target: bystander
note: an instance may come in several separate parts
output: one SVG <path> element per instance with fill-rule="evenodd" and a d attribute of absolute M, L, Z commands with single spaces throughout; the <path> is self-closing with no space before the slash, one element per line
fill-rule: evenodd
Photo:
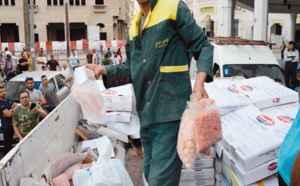
<path fill-rule="evenodd" d="M 30 102 L 30 97 L 28 92 L 27 91 L 23 91 L 19 93 L 19 97 L 21 104 L 21 105 L 16 108 L 13 114 L 12 119 L 12 120 L 14 131 L 18 138 L 21 140 L 33 129 L 38 125 L 39 121 L 39 116 L 42 118 L 46 117 L 47 113 L 44 111 L 40 105 L 33 103 Z"/>
<path fill-rule="evenodd" d="M 55 108 L 61 101 L 58 95 L 54 85 L 53 84 L 48 82 L 48 79 L 46 75 L 42 75 L 41 77 L 42 85 L 39 90 L 41 91 L 44 96 L 46 100 L 46 105 L 44 107 L 49 113 L 53 110 L 55 109 Z"/>
<path fill-rule="evenodd" d="M 14 110 L 17 106 L 18 105 L 8 98 L 6 98 L 6 91 L 4 87 L 2 86 L 0 86 L 0 110 L 1 128 L 3 135 L 4 141 L 3 156 L 5 156 L 12 148 L 13 143 L 13 139 L 14 131 L 12 123 L 12 115 L 14 111 Z"/>

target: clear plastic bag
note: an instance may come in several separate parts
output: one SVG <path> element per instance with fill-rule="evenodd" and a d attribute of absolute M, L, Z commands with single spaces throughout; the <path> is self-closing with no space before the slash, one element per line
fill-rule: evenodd
<path fill-rule="evenodd" d="M 191 116 L 191 111 L 188 107 L 184 112 L 181 121 L 178 136 L 177 150 L 180 158 L 185 166 L 188 169 L 192 167 L 194 163 L 196 155 L 196 151 L 195 134 L 195 127 L 192 115 Z"/>
<path fill-rule="evenodd" d="M 96 123 L 97 124 L 101 124 L 106 123 L 106 112 L 103 100 L 99 86 L 97 84 L 94 74 L 91 70 L 84 68 L 86 67 L 76 68 L 74 75 L 74 84 L 72 87 L 72 92 L 75 99 L 80 105 L 82 110 L 84 119 L 87 119 L 88 124 Z"/>
<path fill-rule="evenodd" d="M 212 99 L 206 98 L 198 99 L 198 95 L 192 95 L 191 98 L 190 106 L 192 114 L 194 119 L 195 125 L 195 132 L 196 148 L 196 152 L 205 153 L 203 154 L 210 155 L 210 146 L 221 140 L 222 140 L 222 134 L 221 119 L 219 110 L 216 105 L 214 100 Z"/>

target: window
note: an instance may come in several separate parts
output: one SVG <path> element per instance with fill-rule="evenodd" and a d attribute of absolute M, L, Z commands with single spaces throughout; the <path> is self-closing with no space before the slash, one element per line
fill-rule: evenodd
<path fill-rule="evenodd" d="M 15 0 L 11 0 L 11 6 L 15 6 Z"/>
<path fill-rule="evenodd" d="M 85 7 L 86 3 L 86 0 L 69 0 L 69 5 L 72 6 L 79 6 L 84 5 Z"/>
<path fill-rule="evenodd" d="M 33 5 L 36 5 L 36 1 L 34 0 L 33 1 Z M 32 0 L 28 0 L 28 5 L 30 5 L 30 1 Z"/>
<path fill-rule="evenodd" d="M 55 87 L 56 89 L 55 83 L 53 78 L 52 78 L 50 79 L 49 79 L 48 83 L 51 84 L 53 84 Z"/>
<path fill-rule="evenodd" d="M 55 77 L 57 84 L 58 88 L 57 92 L 58 91 L 64 87 L 65 86 L 64 83 L 65 78 L 61 75 L 56 75 Z"/>
<path fill-rule="evenodd" d="M 282 35 L 282 26 L 278 23 L 274 23 L 276 24 L 272 25 L 271 30 L 271 34 L 278 35 Z"/>
<path fill-rule="evenodd" d="M 95 0 L 95 4 L 98 5 L 104 5 L 104 0 Z"/>
<path fill-rule="evenodd" d="M 6 6 L 10 5 L 9 4 L 9 0 L 4 0 L 5 7 Z"/>
<path fill-rule="evenodd" d="M 234 25 L 233 36 L 237 37 L 238 36 L 239 26 L 239 20 L 237 19 L 234 20 Z"/>
<path fill-rule="evenodd" d="M 64 1 L 66 0 L 47 0 L 47 5 L 50 6 L 63 6 L 64 5 Z"/>
<path fill-rule="evenodd" d="M 105 32 L 100 32 L 100 40 L 107 40 L 107 33 Z"/>

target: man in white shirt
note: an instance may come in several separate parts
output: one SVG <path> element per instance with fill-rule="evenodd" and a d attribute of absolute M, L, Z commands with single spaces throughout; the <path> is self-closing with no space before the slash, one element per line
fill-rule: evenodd
<path fill-rule="evenodd" d="M 118 53 L 116 49 L 113 53 L 112 62 L 113 60 L 113 65 L 118 65 L 122 64 L 122 60 L 120 56 L 119 57 Z"/>
<path fill-rule="evenodd" d="M 62 72 L 65 78 L 66 78 L 70 75 L 70 71 L 68 67 L 67 69 L 67 65 L 65 63 L 63 66 Z"/>
<path fill-rule="evenodd" d="M 36 60 L 36 71 L 42 71 L 42 66 L 45 66 L 47 62 L 46 56 L 45 58 L 43 55 L 43 51 L 40 51 L 38 56 Z"/>
<path fill-rule="evenodd" d="M 288 47 L 284 52 L 285 69 L 284 70 L 285 78 L 287 87 L 292 89 L 294 90 L 297 86 L 298 85 L 296 77 L 297 71 L 297 67 L 299 60 L 299 52 L 295 49 L 294 42 L 292 41 L 290 41 L 288 45 Z"/>
<path fill-rule="evenodd" d="M 4 57 L 6 61 L 7 57 L 8 53 L 11 57 L 12 55 L 12 54 L 8 49 L 8 47 L 5 47 Z"/>

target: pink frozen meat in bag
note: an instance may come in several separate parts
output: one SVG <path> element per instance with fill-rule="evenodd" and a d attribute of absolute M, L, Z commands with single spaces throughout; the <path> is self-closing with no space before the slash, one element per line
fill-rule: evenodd
<path fill-rule="evenodd" d="M 183 114 L 180 125 L 180 127 L 178 135 L 177 150 L 180 158 L 184 164 L 186 168 L 190 169 L 193 165 L 195 160 L 196 154 L 195 133 L 195 129 L 194 120 L 191 114 L 191 110 L 190 109 L 186 109 Z"/>
<path fill-rule="evenodd" d="M 210 146 L 221 140 L 222 140 L 222 133 L 221 120 L 220 113 L 216 105 L 214 100 L 207 98 L 203 98 L 199 100 L 193 100 L 193 108 L 194 110 L 192 112 L 194 116 L 195 128 L 196 152 L 204 152 L 204 154 L 209 154 L 210 152 L 208 150 Z"/>

